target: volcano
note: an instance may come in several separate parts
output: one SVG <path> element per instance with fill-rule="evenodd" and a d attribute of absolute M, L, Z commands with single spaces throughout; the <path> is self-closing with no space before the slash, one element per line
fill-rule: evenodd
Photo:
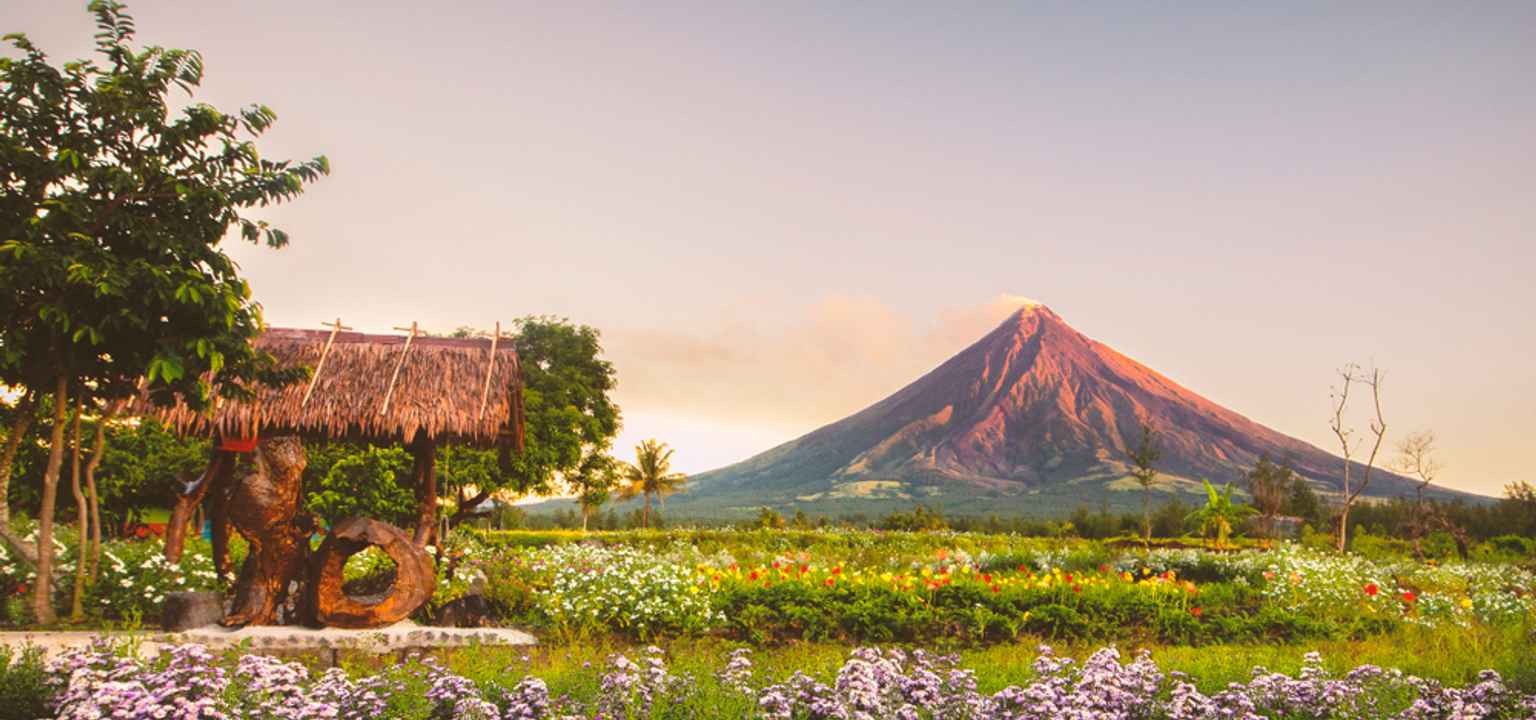
<path fill-rule="evenodd" d="M 696 512 L 708 508 L 742 511 L 760 506 L 818 505 L 822 510 L 879 510 L 868 503 L 893 506 L 930 498 L 948 511 L 1047 514 L 1082 505 L 1130 508 L 1140 502 L 1139 487 L 1129 478 L 1130 452 L 1139 441 L 1143 425 L 1151 428 L 1161 449 L 1159 489 L 1169 493 L 1196 493 L 1202 478 L 1216 483 L 1239 481 L 1262 454 L 1286 463 L 1323 493 L 1338 493 L 1345 461 L 1317 447 L 1264 426 L 1204 398 L 1117 351 L 1078 332 L 1047 307 L 1033 303 L 1020 309 L 983 338 L 909 385 L 864 410 L 739 463 L 695 476 L 687 493 L 668 502 Z M 1377 468 L 1367 495 L 1380 497 L 1411 494 L 1412 481 Z M 1357 465 L 1351 473 L 1357 482 L 1363 467 Z"/>

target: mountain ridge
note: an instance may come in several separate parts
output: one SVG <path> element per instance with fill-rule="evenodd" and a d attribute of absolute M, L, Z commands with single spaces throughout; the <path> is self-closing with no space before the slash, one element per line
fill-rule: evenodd
<path fill-rule="evenodd" d="M 1209 400 L 1152 369 L 1075 330 L 1047 306 L 1030 302 L 974 343 L 896 392 L 860 411 L 742 461 L 695 476 L 687 494 L 671 501 L 679 505 L 802 505 L 834 501 L 843 506 L 858 500 L 909 502 L 929 497 L 950 506 L 1015 506 L 1045 503 L 1057 510 L 1074 499 L 1124 505 L 1139 497 L 1125 483 L 1129 449 L 1139 440 L 1142 423 L 1152 428 L 1162 449 L 1165 491 L 1193 493 L 1197 477 L 1219 482 L 1235 481 L 1262 455 L 1285 461 L 1322 492 L 1337 492 L 1344 461 L 1322 449 L 1272 429 Z M 1384 497 L 1410 493 L 1414 482 L 1376 467 L 1367 496 Z M 1435 488 L 1438 497 L 1473 496 Z M 1357 481 L 1364 468 L 1356 462 L 1351 476 Z"/>

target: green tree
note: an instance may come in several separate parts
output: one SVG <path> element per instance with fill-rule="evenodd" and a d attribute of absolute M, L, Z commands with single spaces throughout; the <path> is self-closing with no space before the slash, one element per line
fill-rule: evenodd
<path fill-rule="evenodd" d="M 1196 524 L 1205 538 L 1215 538 L 1215 548 L 1220 549 L 1225 548 L 1228 540 L 1242 520 L 1256 512 L 1251 506 L 1233 502 L 1231 495 L 1233 488 L 1229 482 L 1219 491 L 1207 480 L 1202 480 L 1207 496 L 1206 505 L 1193 511 L 1187 518 L 1188 522 Z"/>
<path fill-rule="evenodd" d="M 1149 547 L 1152 533 L 1151 494 L 1158 475 L 1155 465 L 1161 457 L 1161 451 L 1156 442 L 1152 428 L 1143 424 L 1139 444 L 1130 456 L 1133 464 L 1132 475 L 1143 490 L 1142 501 L 1142 526 L 1144 547 Z"/>
<path fill-rule="evenodd" d="M 1276 464 L 1269 459 L 1268 454 L 1263 454 L 1251 470 L 1245 474 L 1244 478 L 1258 512 L 1264 537 L 1274 540 L 1276 520 L 1284 509 L 1288 495 L 1291 491 L 1295 480 L 1294 473 L 1288 464 Z"/>
<path fill-rule="evenodd" d="M 329 466 L 315 484 L 307 489 L 305 501 L 307 510 L 331 525 L 353 516 L 375 517 L 402 527 L 414 522 L 416 500 L 411 486 L 413 461 L 409 453 L 398 447 L 381 448 L 370 446 L 342 456 Z"/>
<path fill-rule="evenodd" d="M 614 489 L 620 481 L 620 464 L 606 453 L 590 453 L 576 471 L 566 476 L 566 482 L 576 494 L 576 501 L 580 510 L 582 532 L 588 531 L 590 516 L 608 502 Z"/>
<path fill-rule="evenodd" d="M 518 495 L 552 492 L 560 479 L 578 473 L 589 458 L 607 451 L 620 427 L 620 411 L 609 395 L 615 386 L 615 372 L 611 362 L 603 359 L 600 334 L 595 328 L 548 316 L 528 316 L 515 321 L 512 334 L 522 371 L 525 427 L 525 451 L 500 455 L 495 472 L 482 471 L 489 463 L 479 462 L 473 477 L 449 478 L 448 482 L 465 489 L 473 488 L 474 495 L 460 497 L 460 509 L 476 506 L 500 491 Z M 467 450 L 460 456 L 466 460 L 476 452 L 489 459 L 489 451 Z M 478 333 L 467 328 L 456 329 L 454 336 L 470 336 Z M 449 519 L 452 525 L 465 518 L 457 513 Z"/>
<path fill-rule="evenodd" d="M 620 495 L 625 499 L 643 495 L 644 503 L 641 519 L 641 526 L 649 529 L 653 497 L 659 499 L 682 489 L 688 477 L 684 474 L 671 472 L 670 463 L 674 451 L 665 444 L 649 438 L 636 446 L 636 464 L 624 464 L 620 470 L 621 486 Z"/>
<path fill-rule="evenodd" d="M 767 506 L 762 506 L 759 511 L 756 523 L 756 527 L 762 529 L 783 529 L 788 525 L 782 514 Z"/>
<path fill-rule="evenodd" d="M 1300 475 L 1294 475 L 1286 501 L 1284 513 L 1301 518 L 1315 530 L 1322 530 L 1327 524 L 1327 510 L 1322 499 L 1312 488 L 1309 482 Z"/>
<path fill-rule="evenodd" d="M 323 156 L 299 164 L 262 158 L 253 143 L 276 120 L 273 111 L 257 104 L 230 115 L 198 102 L 176 111 L 175 89 L 190 94 L 203 78 L 203 61 L 197 51 L 133 46 L 134 24 L 119 3 L 98 0 L 88 6 L 96 19 L 98 60 L 80 60 L 57 67 L 21 33 L 4 36 L 19 56 L 0 58 L 0 383 L 53 395 L 53 419 L 39 515 L 39 538 L 51 537 L 68 408 L 133 394 L 141 377 L 151 398 L 163 402 L 179 396 L 197 408 L 211 398 L 210 378 L 217 374 L 219 393 L 248 397 L 248 381 L 284 382 L 304 372 L 278 372 L 270 356 L 255 350 L 249 341 L 262 328 L 259 308 L 221 244 L 232 227 L 246 240 L 281 247 L 288 241 L 285 233 L 247 215 L 249 209 L 290 200 L 329 169 Z M 18 544 L 0 514 L 0 538 L 36 562 L 38 576 L 31 608 L 39 622 L 51 622 L 52 543 Z"/>

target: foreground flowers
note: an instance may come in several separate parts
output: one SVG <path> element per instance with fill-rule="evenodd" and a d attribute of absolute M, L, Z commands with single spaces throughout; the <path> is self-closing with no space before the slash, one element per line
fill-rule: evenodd
<path fill-rule="evenodd" d="M 958 657 L 868 648 L 855 649 L 829 683 L 797 672 L 782 682 L 756 682 L 749 651 L 733 651 L 715 677 L 713 696 L 690 676 L 670 672 L 658 648 L 648 648 L 639 662 L 622 655 L 611 656 L 591 698 L 554 697 L 544 681 L 532 676 L 508 677 L 479 685 L 426 659 L 388 674 L 354 680 L 337 668 L 315 677 L 301 665 L 255 655 L 242 657 L 229 673 L 203 647 L 187 644 L 152 665 L 125 658 L 102 647 L 71 652 L 52 665 L 57 717 L 72 720 L 104 718 L 477 718 L 483 720 L 571 720 L 576 718 L 727 717 L 821 720 L 1045 720 L 1055 718 L 1210 720 L 1230 718 L 1405 718 L 1409 720 L 1501 718 L 1536 718 L 1536 697 L 1511 691 L 1497 674 L 1487 670 L 1468 688 L 1450 688 L 1394 670 L 1365 665 L 1340 676 L 1329 675 L 1314 652 L 1296 677 L 1255 667 L 1249 680 L 1208 696 L 1180 672 L 1164 673 L 1145 652 L 1127 663 L 1114 648 L 1101 649 L 1080 664 L 1041 646 L 1033 682 L 987 694 L 978 691 L 975 671 L 958 666 Z"/>

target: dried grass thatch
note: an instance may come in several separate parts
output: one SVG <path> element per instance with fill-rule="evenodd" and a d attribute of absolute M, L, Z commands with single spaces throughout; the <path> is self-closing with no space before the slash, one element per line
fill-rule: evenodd
<path fill-rule="evenodd" d="M 411 442 L 419 431 L 437 441 L 474 445 L 522 447 L 523 431 L 521 369 L 511 339 L 504 337 L 496 344 L 494 366 L 491 362 L 491 338 L 453 339 L 417 336 L 406 351 L 407 337 L 339 332 L 314 380 L 314 387 L 306 405 L 307 381 L 285 387 L 259 389 L 251 402 L 220 400 L 209 411 L 193 412 L 184 404 L 168 407 L 140 407 L 143 415 L 157 417 L 179 433 L 242 437 L 294 434 L 314 439 L 350 439 L 381 443 Z M 271 327 L 254 341 L 259 348 L 272 353 L 284 367 L 317 368 L 331 332 Z M 406 357 L 391 392 L 389 385 L 404 352 Z M 488 396 L 484 394 L 488 369 L 491 373 Z"/>

